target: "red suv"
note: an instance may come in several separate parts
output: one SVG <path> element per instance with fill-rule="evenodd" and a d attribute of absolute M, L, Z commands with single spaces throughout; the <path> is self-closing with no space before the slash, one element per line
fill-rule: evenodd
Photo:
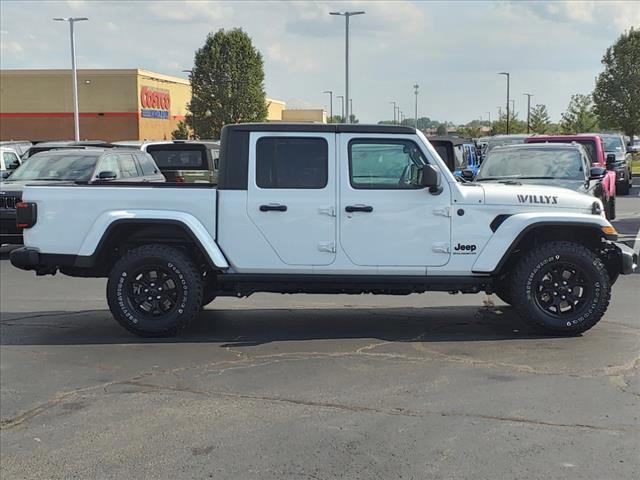
<path fill-rule="evenodd" d="M 603 184 L 605 191 L 604 206 L 607 218 L 611 220 L 615 219 L 616 183 L 616 174 L 615 170 L 616 160 L 615 155 L 606 155 L 603 142 L 599 135 L 582 135 L 537 135 L 526 138 L 524 143 L 577 143 L 583 145 L 589 155 L 593 166 L 597 166 L 606 168 L 605 176 L 603 179 Z"/>

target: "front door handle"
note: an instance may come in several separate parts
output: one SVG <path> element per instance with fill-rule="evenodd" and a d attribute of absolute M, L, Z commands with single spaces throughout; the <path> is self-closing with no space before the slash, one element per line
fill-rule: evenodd
<path fill-rule="evenodd" d="M 355 205 L 357 206 L 350 205 L 345 207 L 345 211 L 349 213 L 356 212 L 365 212 L 369 213 L 373 211 L 373 207 L 371 206 Z"/>
<path fill-rule="evenodd" d="M 284 212 L 288 210 L 286 205 L 272 204 L 268 204 L 270 205 L 260 205 L 259 209 L 261 212 L 274 211 Z"/>

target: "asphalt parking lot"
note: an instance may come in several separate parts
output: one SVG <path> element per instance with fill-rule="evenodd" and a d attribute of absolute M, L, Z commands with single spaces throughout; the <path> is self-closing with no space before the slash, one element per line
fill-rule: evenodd
<path fill-rule="evenodd" d="M 106 308 L 103 280 L 41 277 L 12 268 L 5 253 L 0 261 L 1 478 L 298 479 L 350 478 L 414 479 L 624 479 L 637 478 L 640 454 L 640 274 L 622 277 L 615 286 L 607 317 L 580 338 L 539 337 L 496 299 L 496 307 L 486 308 L 483 295 L 428 294 L 405 297 L 256 295 L 246 300 L 217 299 L 185 334 L 177 339 L 142 340 L 132 336 L 115 324 Z M 619 197 L 617 227 L 627 242 L 639 246 L 640 189 L 635 186 L 630 197 Z"/>

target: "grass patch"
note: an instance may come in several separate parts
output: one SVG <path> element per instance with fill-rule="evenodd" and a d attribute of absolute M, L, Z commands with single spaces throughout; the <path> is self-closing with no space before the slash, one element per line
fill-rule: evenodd
<path fill-rule="evenodd" d="M 635 175 L 640 175 L 640 154 L 637 153 L 633 155 L 632 165 L 631 163 L 632 169 L 632 174 Z"/>

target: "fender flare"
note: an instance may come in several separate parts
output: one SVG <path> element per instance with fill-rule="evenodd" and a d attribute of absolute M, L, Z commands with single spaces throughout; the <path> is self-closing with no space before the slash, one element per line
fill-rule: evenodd
<path fill-rule="evenodd" d="M 123 224 L 163 224 L 180 226 L 200 248 L 208 259 L 210 264 L 216 268 L 225 269 L 230 267 L 224 255 L 212 236 L 198 219 L 192 215 L 183 212 L 144 210 L 106 211 L 97 218 L 83 242 L 78 253 L 78 257 L 90 259 L 89 264 L 96 258 L 113 230 Z"/>
<path fill-rule="evenodd" d="M 472 272 L 479 274 L 492 274 L 498 271 L 508 259 L 522 238 L 533 230 L 545 227 L 556 227 L 560 226 L 571 227 L 579 227 L 592 229 L 599 235 L 611 241 L 617 240 L 617 235 L 604 234 L 602 228 L 612 225 L 604 218 L 599 216 L 584 214 L 567 214 L 555 213 L 546 215 L 540 220 L 540 214 L 530 213 L 511 215 L 498 225 L 494 235 L 490 238 L 472 267 Z"/>

